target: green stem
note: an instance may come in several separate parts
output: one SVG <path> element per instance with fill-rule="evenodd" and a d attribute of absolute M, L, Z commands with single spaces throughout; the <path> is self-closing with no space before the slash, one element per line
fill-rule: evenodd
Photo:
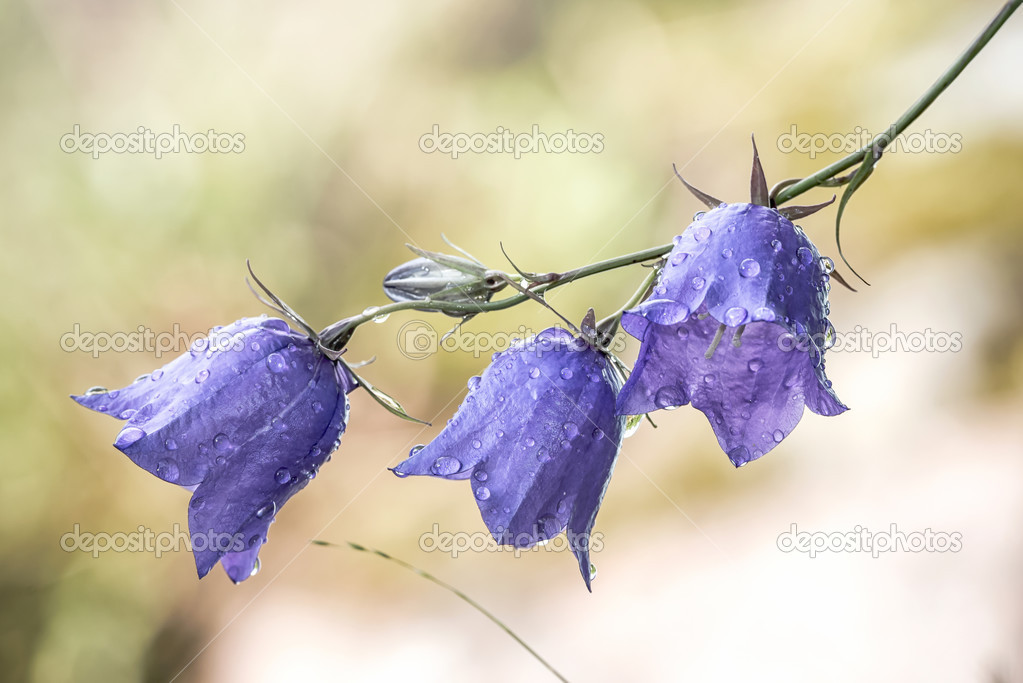
<path fill-rule="evenodd" d="M 1005 4 L 996 16 L 973 42 L 915 103 L 884 132 L 875 137 L 868 145 L 806 178 L 780 191 L 776 197 L 776 203 L 780 205 L 818 186 L 859 163 L 876 150 L 880 151 L 911 125 L 962 72 L 969 63 L 986 45 L 1018 7 L 1023 4 L 1023 0 L 1012 0 Z"/>
<path fill-rule="evenodd" d="M 617 330 L 624 312 L 634 307 L 643 301 L 649 294 L 660 272 L 660 268 L 653 266 L 639 287 L 625 304 L 615 313 L 611 316 L 600 321 L 597 326 L 609 338 L 613 337 Z"/>
<path fill-rule="evenodd" d="M 361 314 L 344 320 L 344 329 L 349 331 L 376 318 L 407 310 L 425 310 L 470 315 L 507 309 L 529 300 L 530 296 L 521 293 L 494 301 L 464 302 L 422 300 L 399 302 L 367 309 Z M 596 274 L 660 258 L 672 250 L 673 244 L 668 244 L 598 262 L 562 273 L 554 281 L 541 284 L 530 289 L 535 294 L 541 294 L 547 291 Z M 323 337 L 320 342 L 328 348 L 332 348 L 333 337 Z"/>

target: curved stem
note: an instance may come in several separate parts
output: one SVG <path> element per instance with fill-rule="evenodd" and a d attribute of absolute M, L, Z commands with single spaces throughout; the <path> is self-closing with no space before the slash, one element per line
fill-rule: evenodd
<path fill-rule="evenodd" d="M 780 205 L 824 183 L 835 176 L 865 160 L 868 154 L 879 152 L 914 122 L 961 73 L 970 62 L 986 45 L 1018 7 L 1023 4 L 1023 0 L 1011 0 L 1006 3 L 995 17 L 981 33 L 950 67 L 937 79 L 919 99 L 915 102 L 884 132 L 875 137 L 868 145 L 806 178 L 781 190 L 776 196 L 776 203 Z"/>
<path fill-rule="evenodd" d="M 344 329 L 349 331 L 376 318 L 407 310 L 425 310 L 470 315 L 507 309 L 531 299 L 529 295 L 520 293 L 495 301 L 463 302 L 422 300 L 399 302 L 367 309 L 362 314 L 346 319 Z M 672 250 L 673 244 L 668 244 L 598 262 L 562 273 L 553 281 L 541 284 L 531 289 L 532 293 L 539 294 L 589 276 L 619 268 L 660 258 Z M 321 337 L 322 346 L 333 348 L 332 343 L 334 339 L 327 337 Z"/>

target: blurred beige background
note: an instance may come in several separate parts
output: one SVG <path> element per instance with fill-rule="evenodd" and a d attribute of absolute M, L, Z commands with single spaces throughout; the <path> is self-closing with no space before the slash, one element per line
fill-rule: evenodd
<path fill-rule="evenodd" d="M 466 484 L 394 477 L 385 470 L 438 431 L 489 357 L 447 353 L 414 362 L 396 344 L 403 324 L 424 318 L 443 333 L 451 319 L 405 313 L 358 331 L 349 358 L 379 358 L 364 374 L 438 427 L 424 430 L 393 418 L 357 392 L 341 449 L 312 484 L 277 516 L 259 575 L 234 587 L 220 569 L 198 582 L 190 553 L 64 553 L 58 539 L 77 525 L 90 532 L 168 531 L 186 523 L 187 494 L 139 470 L 111 446 L 118 424 L 74 405 L 66 396 L 95 384 L 117 387 L 163 363 L 151 353 L 64 352 L 59 341 L 68 331 L 202 330 L 264 311 L 244 286 L 244 261 L 316 327 L 385 301 L 378 285 L 387 269 L 408 258 L 405 241 L 439 250 L 442 232 L 493 267 L 505 267 L 498 242 L 527 270 L 564 269 L 669 241 L 700 207 L 670 176 L 675 161 L 696 186 L 729 201 L 748 197 L 749 133 L 756 133 L 769 181 L 810 173 L 842 155 L 782 154 L 775 141 L 795 124 L 806 133 L 879 132 L 929 85 L 994 14 L 1000 3 L 945 0 L 818 2 L 516 2 L 240 3 L 13 0 L 0 4 L 0 210 L 3 214 L 0 407 L 3 464 L 0 479 L 0 666 L 5 680 L 60 681 L 471 680 L 543 679 L 547 672 L 502 632 L 447 592 L 371 555 L 308 545 L 308 539 L 352 540 L 386 550 L 448 581 L 483 603 L 572 680 L 1023 681 L 1023 341 L 1023 210 L 1023 16 L 1016 17 L 913 129 L 960 135 L 959 153 L 890 154 L 845 214 L 844 249 L 873 287 L 833 292 L 831 317 L 838 330 L 959 332 L 958 353 L 833 353 L 827 369 L 839 395 L 853 410 L 833 419 L 808 414 L 780 448 L 738 472 L 721 452 L 703 415 L 688 408 L 665 414 L 627 441 L 596 524 L 603 537 L 593 595 L 586 592 L 571 556 L 563 552 L 441 554 L 419 549 L 423 532 L 485 530 Z M 961 533 L 960 552 L 807 555 L 779 551 L 775 540 L 793 524 L 806 531 L 930 530 Z M 444 132 L 577 131 L 603 135 L 600 154 L 424 154 L 418 140 L 436 124 Z M 87 132 L 221 132 L 245 135 L 242 154 L 64 154 L 58 142 L 77 125 Z M 593 278 L 551 295 L 559 310 L 578 320 L 590 305 L 606 316 L 644 275 L 637 267 Z M 471 331 L 540 330 L 556 319 L 532 304 L 472 321 Z M 823 252 L 835 256 L 832 209 L 802 221 Z M 809 204 L 831 196 L 820 189 L 801 198 Z"/>

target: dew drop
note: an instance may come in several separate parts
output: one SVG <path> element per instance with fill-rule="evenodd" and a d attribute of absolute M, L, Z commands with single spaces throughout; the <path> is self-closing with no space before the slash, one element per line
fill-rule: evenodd
<path fill-rule="evenodd" d="M 200 384 L 204 382 L 209 376 L 209 370 L 203 369 L 198 372 L 194 379 L 195 383 Z"/>
<path fill-rule="evenodd" d="M 676 408 L 683 404 L 685 400 L 683 393 L 678 387 L 670 385 L 660 388 L 656 393 L 654 399 L 655 404 L 658 408 L 669 410 Z"/>
<path fill-rule="evenodd" d="M 694 277 L 691 281 L 691 287 L 695 290 L 701 290 L 705 286 L 706 282 L 704 278 L 700 277 Z"/>
<path fill-rule="evenodd" d="M 441 456 L 435 460 L 431 467 L 432 473 L 442 476 L 447 476 L 458 472 L 462 467 L 461 462 L 455 458 L 448 456 Z"/>
<path fill-rule="evenodd" d="M 485 486 L 479 486 L 475 491 L 475 496 L 478 500 L 483 501 L 488 500 L 491 494 L 489 489 Z"/>
<path fill-rule="evenodd" d="M 746 321 L 748 315 L 746 309 L 741 307 L 732 307 L 725 312 L 723 321 L 726 326 L 733 327 L 737 327 Z"/>
<path fill-rule="evenodd" d="M 165 441 L 165 446 L 166 450 L 171 451 L 175 450 L 179 447 L 176 442 L 173 438 L 167 438 Z"/>
<path fill-rule="evenodd" d="M 733 254 L 733 250 L 729 248 L 724 248 L 721 253 L 721 256 L 726 259 L 730 259 L 731 258 Z"/>
<path fill-rule="evenodd" d="M 311 404 L 311 408 L 314 413 L 318 413 L 322 412 L 323 408 L 321 401 L 314 400 Z"/>
<path fill-rule="evenodd" d="M 546 448 L 542 447 L 537 451 L 537 460 L 541 463 L 546 463 L 550 461 L 551 457 Z"/>
<path fill-rule="evenodd" d="M 761 270 L 760 264 L 755 260 L 750 258 L 742 261 L 739 266 L 739 272 L 742 277 L 750 278 L 758 275 Z"/>
<path fill-rule="evenodd" d="M 262 518 L 268 515 L 273 516 L 276 512 L 277 507 L 275 502 L 271 500 L 256 511 L 257 518 Z"/>
<path fill-rule="evenodd" d="M 782 243 L 776 239 L 771 241 L 771 245 L 774 252 L 777 253 L 782 250 Z"/>
<path fill-rule="evenodd" d="M 150 381 L 158 381 L 163 377 L 164 373 L 163 369 L 159 369 L 150 374 Z"/>
<path fill-rule="evenodd" d="M 476 439 L 471 442 L 472 447 L 475 449 L 480 449 L 482 445 L 482 442 L 478 439 Z"/>
<path fill-rule="evenodd" d="M 572 378 L 573 374 L 572 370 L 568 368 L 563 368 L 560 373 L 560 375 L 564 380 L 568 380 Z"/>
<path fill-rule="evenodd" d="M 231 450 L 232 446 L 228 436 L 223 433 L 218 433 L 213 440 L 213 446 L 216 451 L 220 453 L 225 453 Z"/>
<path fill-rule="evenodd" d="M 756 310 L 753 315 L 753 319 L 769 322 L 773 322 L 775 320 L 776 316 L 773 310 L 767 307 L 761 307 Z"/>
<path fill-rule="evenodd" d="M 131 419 L 138 411 L 135 409 L 126 409 L 120 413 L 120 419 L 125 420 Z"/>
<path fill-rule="evenodd" d="M 760 370 L 764 363 L 758 358 L 754 358 L 748 362 L 748 369 L 752 372 L 756 372 Z"/>
<path fill-rule="evenodd" d="M 477 470 L 473 475 L 476 480 L 480 482 L 485 482 L 488 478 L 488 473 L 483 470 Z"/>
<path fill-rule="evenodd" d="M 780 430 L 775 430 L 772 435 L 773 440 L 778 443 L 782 441 L 784 437 L 784 433 Z"/>
<path fill-rule="evenodd" d="M 130 446 L 146 436 L 144 431 L 136 427 L 125 427 L 118 435 L 113 445 L 119 449 L 123 449 Z"/>
<path fill-rule="evenodd" d="M 802 264 L 806 265 L 810 264 L 813 260 L 813 252 L 809 248 L 805 247 L 799 247 L 797 250 L 797 256 L 799 260 Z"/>
<path fill-rule="evenodd" d="M 161 459 L 157 464 L 156 474 L 165 480 L 172 483 L 177 481 L 179 477 L 179 469 L 177 463 L 171 459 Z"/>
<path fill-rule="evenodd" d="M 283 373 L 287 368 L 287 363 L 284 357 L 280 354 L 275 352 L 268 355 L 266 359 L 266 364 L 269 370 L 274 373 Z"/>
<path fill-rule="evenodd" d="M 694 239 L 698 242 L 703 241 L 710 237 L 711 233 L 710 229 L 704 226 L 697 226 L 693 231 L 693 235 Z"/>

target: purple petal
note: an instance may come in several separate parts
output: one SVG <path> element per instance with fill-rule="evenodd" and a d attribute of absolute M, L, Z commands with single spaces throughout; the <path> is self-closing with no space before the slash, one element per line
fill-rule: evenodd
<path fill-rule="evenodd" d="M 485 523 L 498 543 L 527 548 L 566 531 L 588 588 L 590 584 L 589 537 L 621 444 L 624 419 L 615 415 L 614 403 L 618 381 L 606 357 L 560 329 L 552 328 L 497 355 L 477 382 L 448 426 L 427 446 L 415 451 L 393 470 L 399 475 L 427 475 L 450 479 L 468 479 Z"/>
<path fill-rule="evenodd" d="M 336 446 L 347 420 L 347 393 L 355 384 L 344 369 L 327 359 L 311 340 L 290 330 L 284 321 L 273 319 L 244 319 L 224 328 L 151 375 L 121 390 L 74 397 L 82 405 L 129 420 L 114 444 L 140 466 L 160 477 L 194 491 L 188 512 L 198 573 L 202 578 L 221 557 L 230 577 L 237 582 L 250 576 L 270 524 L 279 508 L 309 481 Z"/>
<path fill-rule="evenodd" d="M 835 415 L 846 409 L 818 378 L 809 354 L 784 344 L 784 329 L 779 325 L 761 322 L 748 325 L 737 349 L 727 342 L 722 342 L 710 360 L 704 356 L 720 323 L 709 317 L 669 326 L 655 325 L 634 313 L 623 316 L 624 327 L 643 341 L 640 354 L 633 372 L 617 399 L 621 414 L 640 414 L 690 403 L 706 414 L 722 448 L 737 467 L 757 458 L 771 450 L 791 432 L 801 417 L 805 405 L 826 410 L 823 414 Z"/>

